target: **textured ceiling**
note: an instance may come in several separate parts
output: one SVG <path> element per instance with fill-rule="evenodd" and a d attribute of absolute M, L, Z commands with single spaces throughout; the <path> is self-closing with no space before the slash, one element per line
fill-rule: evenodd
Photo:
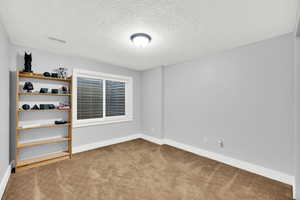
<path fill-rule="evenodd" d="M 0 17 L 13 43 L 20 45 L 53 51 L 65 54 L 86 57 L 138 70 L 142 70 L 157 66 L 173 64 L 193 59 L 203 55 L 259 41 L 287 33 L 292 32 L 296 23 L 297 0 L 84 0 L 0 0 Z M 129 39 L 130 35 L 137 32 L 145 32 L 151 35 L 153 39 L 151 45 L 143 49 L 139 49 L 132 45 Z M 64 44 L 47 39 L 49 36 L 68 41 Z"/>

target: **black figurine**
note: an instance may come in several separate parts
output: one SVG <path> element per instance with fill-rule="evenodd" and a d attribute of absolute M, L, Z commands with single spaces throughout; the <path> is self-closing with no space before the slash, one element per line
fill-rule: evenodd
<path fill-rule="evenodd" d="M 58 94 L 58 89 L 51 89 L 51 93 L 54 94 Z"/>
<path fill-rule="evenodd" d="M 25 82 L 23 89 L 26 90 L 28 91 L 26 92 L 31 92 L 34 88 L 32 83 L 30 82 Z"/>
<path fill-rule="evenodd" d="M 56 78 L 58 78 L 58 73 L 51 73 L 51 77 Z"/>
<path fill-rule="evenodd" d="M 48 88 L 41 88 L 40 91 L 40 93 L 48 93 Z"/>
<path fill-rule="evenodd" d="M 30 109 L 30 105 L 26 104 L 24 104 L 23 106 L 22 104 L 22 109 L 25 110 L 29 110 Z"/>
<path fill-rule="evenodd" d="M 62 87 L 62 92 L 63 94 L 67 94 L 68 92 L 68 88 L 65 86 Z"/>
<path fill-rule="evenodd" d="M 31 73 L 33 73 L 32 68 L 31 61 L 32 63 L 32 56 L 31 52 L 30 54 L 27 54 L 25 51 L 24 60 L 25 61 L 24 65 L 25 69 L 24 67 L 24 72 Z"/>
<path fill-rule="evenodd" d="M 50 77 L 52 75 L 48 72 L 45 72 L 42 74 L 46 77 Z"/>
<path fill-rule="evenodd" d="M 35 104 L 32 109 L 33 110 L 39 110 L 39 108 L 37 104 Z"/>

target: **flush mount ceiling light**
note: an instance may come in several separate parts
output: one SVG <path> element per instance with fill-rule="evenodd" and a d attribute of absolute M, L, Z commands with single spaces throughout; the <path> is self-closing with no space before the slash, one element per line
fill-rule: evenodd
<path fill-rule="evenodd" d="M 152 39 L 150 35 L 143 33 L 136 33 L 132 35 L 131 36 L 130 38 L 133 44 L 138 47 L 145 47 L 149 45 L 151 41 L 151 39 Z"/>

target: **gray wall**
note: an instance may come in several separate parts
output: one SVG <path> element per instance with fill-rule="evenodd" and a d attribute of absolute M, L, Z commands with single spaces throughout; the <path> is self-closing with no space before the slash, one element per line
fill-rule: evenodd
<path fill-rule="evenodd" d="M 231 50 L 194 61 L 165 68 L 165 137 L 173 140 L 228 156 L 289 174 L 294 176 L 294 144 L 293 121 L 293 100 L 294 62 L 293 35 L 290 34 L 251 45 Z M 224 142 L 224 149 L 219 147 L 218 142 L 221 138 Z"/>
<path fill-rule="evenodd" d="M 163 98 L 163 67 L 159 67 L 153 69 L 142 72 L 142 106 L 142 133 L 157 138 L 162 138 L 163 136 Z"/>
<path fill-rule="evenodd" d="M 300 199 L 300 102 L 299 104 L 300 100 L 300 39 L 298 36 L 295 41 L 295 56 L 296 60 L 295 65 L 295 79 L 296 77 L 295 84 L 295 110 L 295 134 L 296 140 L 295 138 L 296 152 L 296 198 L 299 199 Z"/>
<path fill-rule="evenodd" d="M 0 133 L 0 183 L 9 165 L 9 109 L 9 62 L 10 54 L 9 56 L 10 49 L 10 45 L 5 31 L 1 23 L 0 24 L 0 70 L 1 68 L 0 79 L 1 94 L 0 103 L 0 128 L 1 126 Z"/>
<path fill-rule="evenodd" d="M 144 99 L 143 111 L 147 110 L 149 114 L 144 113 L 143 124 L 146 134 L 150 134 L 148 129 L 157 124 L 156 119 L 163 113 L 164 117 L 164 137 L 179 142 L 234 158 L 293 175 L 295 162 L 293 124 L 293 102 L 294 98 L 293 87 L 294 76 L 293 71 L 294 58 L 293 35 L 289 34 L 269 40 L 201 58 L 191 62 L 165 67 L 163 71 L 163 112 L 157 111 L 157 104 L 149 104 L 150 101 L 159 101 L 151 89 L 154 80 L 160 80 L 158 72 L 152 71 L 144 72 L 142 77 L 148 80 L 143 80 L 144 88 L 142 95 L 150 98 Z M 224 140 L 224 148 L 219 147 L 218 140 Z M 158 87 L 155 82 L 153 88 Z"/>
<path fill-rule="evenodd" d="M 75 68 L 114 74 L 119 75 L 129 76 L 133 77 L 134 88 L 133 89 L 133 115 L 134 120 L 129 122 L 116 123 L 110 124 L 76 128 L 73 129 L 73 148 L 92 143 L 95 143 L 111 139 L 123 137 L 134 134 L 140 133 L 141 105 L 140 94 L 141 76 L 140 72 L 135 71 L 120 67 L 102 63 L 77 57 L 65 56 L 29 48 L 14 46 L 12 48 L 12 66 L 11 70 L 14 72 L 16 68 L 22 68 L 24 63 L 23 58 L 24 50 L 29 50 L 32 52 L 33 60 L 32 64 L 34 72 L 42 73 L 46 71 L 51 71 L 61 65 L 70 69 Z M 32 135 L 39 136 L 42 130 L 43 136 L 50 137 L 61 131 L 58 127 L 57 133 L 54 129 L 32 130 Z M 23 152 L 23 157 L 30 157 L 36 152 L 40 151 L 42 149 L 31 149 L 29 148 Z M 48 149 L 56 150 L 63 147 L 63 146 L 54 147 L 53 145 L 48 147 Z M 24 113 L 24 115 L 29 115 L 28 113 Z M 55 116 L 50 116 L 46 116 L 55 118 Z M 23 138 L 27 140 L 32 138 Z"/>

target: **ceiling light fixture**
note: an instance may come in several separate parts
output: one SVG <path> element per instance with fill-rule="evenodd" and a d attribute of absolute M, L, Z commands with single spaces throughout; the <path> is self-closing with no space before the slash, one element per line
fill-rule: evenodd
<path fill-rule="evenodd" d="M 152 39 L 150 35 L 143 33 L 136 33 L 132 35 L 131 36 L 130 38 L 133 44 L 138 47 L 145 47 L 149 45 Z"/>

